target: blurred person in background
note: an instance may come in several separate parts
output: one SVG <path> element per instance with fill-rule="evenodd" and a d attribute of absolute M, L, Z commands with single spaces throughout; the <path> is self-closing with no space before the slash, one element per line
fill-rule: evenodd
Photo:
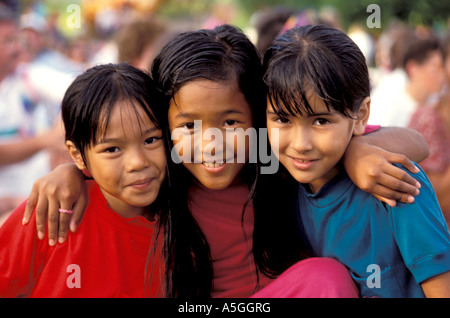
<path fill-rule="evenodd" d="M 255 45 L 262 57 L 274 39 L 289 29 L 310 24 L 323 24 L 331 26 L 338 29 L 342 29 L 341 18 L 338 11 L 333 6 L 327 5 L 323 5 L 318 11 L 311 8 L 296 9 L 288 6 L 276 6 L 262 9 L 254 13 L 251 19 L 250 23 L 256 32 L 256 36 Z"/>
<path fill-rule="evenodd" d="M 401 66 L 402 53 L 396 48 L 404 48 L 404 46 L 398 44 L 401 35 L 408 31 L 408 29 L 403 22 L 396 20 L 392 20 L 389 24 L 377 38 L 375 42 L 374 63 L 374 67 L 369 69 L 370 73 L 372 86 L 376 90 L 373 90 L 373 94 L 378 93 L 379 89 L 380 83 L 384 85 L 381 97 L 385 95 L 385 94 L 390 92 L 390 85 L 386 85 L 389 81 L 395 83 L 399 81 L 394 79 L 397 77 L 396 73 L 401 74 L 401 84 L 404 84 L 406 78 L 406 74 Z"/>
<path fill-rule="evenodd" d="M 153 16 L 146 16 L 142 17 L 139 17 L 125 24 L 115 35 L 115 41 L 117 45 L 118 55 L 118 62 L 126 62 L 138 68 L 149 71 L 153 60 L 165 44 L 174 37 L 177 32 L 175 29 L 173 30 L 163 21 Z"/>
<path fill-rule="evenodd" d="M 295 12 L 293 9 L 285 7 L 275 7 L 273 8 L 269 8 L 255 13 L 252 18 L 254 27 L 256 31 L 256 41 L 255 45 L 261 55 L 262 56 L 275 38 L 279 35 L 283 27 L 286 22 Z"/>
<path fill-rule="evenodd" d="M 206 18 L 201 27 L 207 29 L 212 29 L 218 26 L 225 24 L 233 24 L 235 18 L 236 18 L 238 8 L 233 3 L 229 3 L 217 1 L 218 2 L 214 3 L 210 11 L 210 13 Z"/>
<path fill-rule="evenodd" d="M 428 143 L 430 154 L 420 165 L 427 174 L 434 188 L 442 210 L 448 224 L 450 227 L 450 129 L 450 35 L 448 35 L 444 42 L 444 49 L 446 54 L 445 65 L 445 70 L 446 80 L 444 88 L 439 100 L 436 104 L 429 107 L 420 107 L 413 115 L 408 127 L 415 129 L 423 134 Z"/>
<path fill-rule="evenodd" d="M 406 127 L 408 124 L 414 111 L 420 106 L 433 102 L 442 89 L 444 81 L 444 74 L 443 67 L 444 55 L 438 39 L 431 35 L 420 35 L 407 29 L 399 35 L 392 49 L 396 50 L 397 60 L 393 62 L 401 68 L 396 77 L 391 77 L 390 81 L 386 81 L 378 87 L 374 89 L 371 108 L 371 114 L 369 120 L 369 124 L 377 123 L 383 126 L 393 126 Z M 399 60 L 402 64 L 397 64 Z"/>
<path fill-rule="evenodd" d="M 40 116 L 36 106 L 43 101 L 55 105 L 58 101 L 57 87 L 64 84 L 60 76 L 53 86 L 45 86 L 46 79 L 53 79 L 53 73 L 46 69 L 32 75 L 27 67 L 32 59 L 30 52 L 24 53 L 24 43 L 21 43 L 17 16 L 5 6 L 0 4 L 0 133 L 1 155 L 3 163 L 0 167 L 0 216 L 6 213 L 16 206 L 18 201 L 23 201 L 27 196 L 35 180 L 50 171 L 50 157 L 48 152 L 38 150 L 63 149 L 64 143 L 63 133 L 58 122 L 43 123 L 46 119 Z M 37 137 L 43 133 L 47 133 L 44 143 L 41 138 L 33 140 L 34 146 L 30 148 L 30 140 Z M 70 84 L 71 78 L 66 77 L 66 85 Z M 21 152 L 23 156 L 17 156 L 17 151 Z"/>

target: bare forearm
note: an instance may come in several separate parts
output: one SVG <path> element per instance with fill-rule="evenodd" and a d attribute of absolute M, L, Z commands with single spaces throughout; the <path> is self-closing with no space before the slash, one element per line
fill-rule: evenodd
<path fill-rule="evenodd" d="M 22 161 L 35 154 L 43 149 L 43 144 L 39 138 L 31 138 L 20 141 L 8 144 L 0 144 L 0 165 L 6 165 L 11 164 Z"/>
<path fill-rule="evenodd" d="M 424 282 L 421 285 L 425 294 L 427 298 L 450 298 L 450 272 L 446 272 L 444 273 L 428 279 Z"/>
<path fill-rule="evenodd" d="M 379 147 L 387 151 L 402 154 L 413 161 L 419 163 L 428 157 L 429 153 L 428 145 L 423 135 L 413 129 L 396 127 L 382 127 L 377 131 L 363 136 L 369 144 Z"/>

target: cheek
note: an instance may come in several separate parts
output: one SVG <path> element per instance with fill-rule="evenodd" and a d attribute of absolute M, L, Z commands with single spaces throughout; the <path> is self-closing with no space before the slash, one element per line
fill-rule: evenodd
<path fill-rule="evenodd" d="M 230 159 L 231 155 L 237 156 L 238 160 L 240 158 L 242 159 L 237 162 L 243 162 L 248 159 L 248 156 L 251 150 L 255 150 L 256 145 L 255 144 L 257 139 L 256 135 L 256 131 L 252 128 L 245 130 L 236 130 L 232 133 L 227 133 L 225 137 L 224 148 L 225 146 L 226 155 L 227 159 Z"/>
<path fill-rule="evenodd" d="M 161 175 L 161 179 L 162 181 L 165 177 L 166 170 L 167 166 L 167 161 L 165 153 L 164 147 L 161 147 L 161 149 L 158 154 L 152 157 L 155 158 L 155 164 L 160 171 Z"/>
<path fill-rule="evenodd" d="M 278 128 L 270 127 L 268 124 L 268 137 L 272 150 L 277 150 L 276 153 L 280 152 L 285 149 L 286 149 L 287 145 L 287 141 L 291 139 L 288 138 L 288 134 L 285 130 L 281 130 Z"/>
<path fill-rule="evenodd" d="M 123 168 L 121 165 L 116 162 L 113 164 L 106 162 L 102 162 L 98 161 L 91 165 L 88 165 L 90 173 L 97 183 L 103 188 L 111 190 L 114 186 L 120 183 L 121 176 L 121 172 Z"/>
<path fill-rule="evenodd" d="M 428 67 L 424 73 L 427 75 L 423 77 L 424 81 L 424 85 L 426 85 L 430 91 L 435 91 L 440 90 L 444 82 L 444 73 L 442 69 L 442 71 L 438 71 L 437 72 L 435 68 Z"/>
<path fill-rule="evenodd" d="M 327 136 L 327 138 L 323 138 L 316 143 L 316 148 L 325 158 L 330 158 L 332 162 L 336 162 L 340 160 L 344 153 L 349 143 L 351 138 L 351 134 L 346 135 L 342 135 L 341 137 L 334 135 Z"/>
<path fill-rule="evenodd" d="M 184 134 L 182 135 L 174 137 L 176 138 L 172 141 L 173 143 L 173 149 L 170 149 L 174 151 L 181 157 L 188 156 L 191 160 L 190 156 L 194 153 L 194 136 L 192 135 Z"/>

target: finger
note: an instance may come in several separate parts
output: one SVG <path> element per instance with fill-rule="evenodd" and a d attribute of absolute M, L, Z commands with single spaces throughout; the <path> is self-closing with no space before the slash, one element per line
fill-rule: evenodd
<path fill-rule="evenodd" d="M 24 216 L 22 222 L 23 225 L 28 224 L 29 221 L 33 211 L 36 206 L 38 198 L 38 191 L 36 191 L 35 187 L 37 186 L 34 184 L 32 188 L 32 190 L 28 198 L 27 203 L 25 209 Z"/>
<path fill-rule="evenodd" d="M 394 200 L 388 199 L 384 197 L 377 195 L 374 194 L 374 198 L 375 197 L 379 200 L 386 203 L 387 204 L 392 207 L 395 207 L 396 205 L 396 201 Z"/>
<path fill-rule="evenodd" d="M 58 212 L 59 206 L 59 202 L 55 199 L 51 199 L 49 200 L 48 213 L 48 233 L 49 245 L 52 246 L 56 245 L 56 242 L 59 224 L 59 215 L 60 213 Z"/>
<path fill-rule="evenodd" d="M 390 175 L 411 185 L 417 188 L 417 189 L 421 188 L 421 184 L 417 180 L 402 169 L 396 166 L 392 165 L 391 165 L 386 168 L 385 172 Z"/>
<path fill-rule="evenodd" d="M 412 173 L 418 173 L 419 171 L 418 167 L 417 166 L 413 164 L 413 162 L 406 157 L 406 156 L 398 154 L 392 154 L 389 159 L 390 162 L 392 163 L 396 163 L 400 164 Z"/>
<path fill-rule="evenodd" d="M 393 166 L 389 168 L 379 177 L 378 183 L 389 188 L 398 192 L 404 193 L 409 195 L 416 196 L 420 193 L 419 188 L 420 183 L 419 183 L 406 172 Z"/>
<path fill-rule="evenodd" d="M 43 239 L 45 235 L 47 223 L 47 219 L 48 203 L 47 197 L 43 195 L 39 195 L 38 202 L 37 202 L 35 211 L 36 213 L 36 227 L 39 239 Z"/>
<path fill-rule="evenodd" d="M 373 192 L 374 196 L 378 196 L 384 198 L 381 201 L 388 203 L 390 205 L 393 206 L 391 201 L 389 203 L 386 201 L 388 200 L 393 200 L 394 201 L 408 203 L 413 203 L 414 201 L 414 196 L 401 192 L 393 190 L 393 189 L 385 186 L 381 184 L 378 184 L 374 186 Z"/>
<path fill-rule="evenodd" d="M 68 213 L 59 213 L 59 217 L 58 238 L 58 242 L 60 243 L 64 243 L 67 238 L 69 227 L 70 221 L 72 214 Z M 65 210 L 72 210 L 72 203 L 63 202 L 65 203 L 61 203 L 61 208 Z"/>
<path fill-rule="evenodd" d="M 73 207 L 73 213 L 70 222 L 70 230 L 71 232 L 75 232 L 77 230 L 78 226 L 82 219 L 83 218 L 86 205 L 86 200 L 84 196 L 80 196 L 80 197 L 75 203 Z"/>

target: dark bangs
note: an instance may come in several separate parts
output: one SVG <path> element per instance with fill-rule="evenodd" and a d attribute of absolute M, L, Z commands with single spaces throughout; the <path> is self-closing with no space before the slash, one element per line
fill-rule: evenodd
<path fill-rule="evenodd" d="M 86 148 L 95 144 L 101 138 L 100 134 L 105 134 L 107 129 L 112 110 L 116 103 L 120 101 L 129 101 L 138 118 L 138 109 L 143 109 L 152 122 L 159 128 L 164 121 L 165 111 L 159 107 L 160 102 L 159 93 L 148 74 L 125 63 L 95 66 L 77 77 L 68 89 L 62 102 L 62 115 L 66 131 L 66 140 L 72 140 L 83 156 Z"/>
<path fill-rule="evenodd" d="M 264 79 L 268 88 L 268 100 L 276 112 L 285 116 L 291 115 L 296 116 L 313 115 L 313 111 L 308 100 L 313 93 L 323 100 L 329 110 L 333 109 L 348 117 L 352 117 L 352 112 L 357 111 L 362 100 L 370 94 L 370 89 L 368 72 L 364 57 L 352 40 L 343 33 L 328 27 L 318 25 L 292 29 L 277 39 L 267 51 L 264 58 L 264 67 L 266 71 Z"/>
<path fill-rule="evenodd" d="M 229 25 L 222 25 L 212 30 L 206 29 L 182 33 L 166 45 L 155 59 L 152 66 L 152 76 L 159 88 L 166 97 L 166 107 L 183 85 L 192 81 L 204 79 L 220 83 L 226 83 L 236 80 L 239 90 L 243 93 L 253 112 L 255 126 L 264 125 L 264 118 L 260 114 L 259 108 L 265 104 L 265 86 L 262 79 L 263 73 L 260 56 L 256 49 L 249 39 L 238 29 Z"/>

